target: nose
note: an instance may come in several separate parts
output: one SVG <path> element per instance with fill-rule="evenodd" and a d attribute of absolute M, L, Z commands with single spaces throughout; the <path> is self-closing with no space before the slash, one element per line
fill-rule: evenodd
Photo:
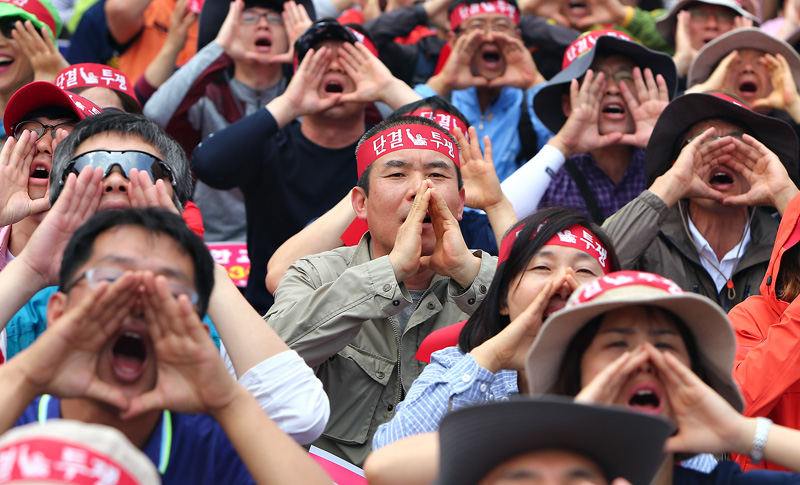
<path fill-rule="evenodd" d="M 44 153 L 52 155 L 52 150 L 53 134 L 52 129 L 46 127 L 43 136 L 36 141 L 35 145 L 37 153 Z"/>
<path fill-rule="evenodd" d="M 104 178 L 103 183 L 103 191 L 106 193 L 126 193 L 128 190 L 129 181 L 118 167 L 114 167 L 109 175 Z"/>
<path fill-rule="evenodd" d="M 620 93 L 619 85 L 613 75 L 607 74 L 606 77 L 606 94 L 612 94 L 616 95 Z"/>
<path fill-rule="evenodd" d="M 328 64 L 328 72 L 335 72 L 344 73 L 344 70 L 339 62 L 338 49 L 332 49 L 331 56 L 330 60 Z"/>
<path fill-rule="evenodd" d="M 717 17 L 715 13 L 711 13 L 710 15 L 709 13 L 706 23 L 706 28 L 715 30 L 719 28 Z"/>

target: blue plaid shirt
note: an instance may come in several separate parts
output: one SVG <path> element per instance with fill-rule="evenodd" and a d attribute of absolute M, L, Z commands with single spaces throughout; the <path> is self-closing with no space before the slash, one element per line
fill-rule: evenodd
<path fill-rule="evenodd" d="M 573 156 L 568 159 L 574 161 L 580 172 L 587 180 L 599 207 L 605 218 L 611 216 L 646 189 L 646 182 L 644 166 L 644 149 L 636 148 L 633 153 L 630 164 L 619 184 L 615 184 L 597 165 L 590 154 L 586 153 Z M 569 207 L 590 217 L 591 215 L 576 183 L 563 166 L 555 175 L 539 204 L 539 208 L 552 207 Z"/>

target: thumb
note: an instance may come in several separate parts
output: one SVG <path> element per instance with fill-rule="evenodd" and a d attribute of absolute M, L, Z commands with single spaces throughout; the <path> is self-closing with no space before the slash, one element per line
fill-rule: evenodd
<path fill-rule="evenodd" d="M 111 386 L 101 381 L 97 380 L 91 384 L 86 393 L 87 397 L 109 404 L 119 409 L 123 410 L 127 409 L 130 403 L 128 398 L 121 390 Z"/>
<path fill-rule="evenodd" d="M 161 410 L 166 408 L 163 397 L 158 390 L 158 388 L 156 388 L 132 399 L 126 411 L 120 416 L 126 420 L 140 415 L 151 410 Z"/>
<path fill-rule="evenodd" d="M 46 211 L 50 208 L 50 202 L 49 197 L 46 197 L 38 199 L 32 200 L 29 205 L 29 209 L 31 214 L 35 214 Z"/>

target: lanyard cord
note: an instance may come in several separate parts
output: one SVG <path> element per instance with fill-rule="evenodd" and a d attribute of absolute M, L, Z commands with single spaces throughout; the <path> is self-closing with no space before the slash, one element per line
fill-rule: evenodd
<path fill-rule="evenodd" d="M 736 294 L 732 278 L 740 261 L 739 257 L 743 247 L 743 242 L 748 231 L 755 213 L 755 209 L 752 210 L 739 243 L 734 264 L 729 277 L 722 272 L 719 266 L 710 260 L 701 250 L 690 233 L 687 222 L 687 218 L 684 214 L 683 208 L 680 201 L 678 203 L 682 223 L 687 236 L 695 248 L 699 256 L 706 260 L 726 281 L 727 293 L 729 301 L 734 301 Z"/>
<path fill-rule="evenodd" d="M 158 468 L 161 475 L 165 474 L 170 460 L 172 439 L 172 425 L 171 414 L 169 410 L 164 410 L 162 414 L 162 432 L 159 461 L 158 462 Z M 41 396 L 38 408 L 38 422 L 44 425 L 48 418 L 48 409 L 51 398 L 47 393 Z"/>

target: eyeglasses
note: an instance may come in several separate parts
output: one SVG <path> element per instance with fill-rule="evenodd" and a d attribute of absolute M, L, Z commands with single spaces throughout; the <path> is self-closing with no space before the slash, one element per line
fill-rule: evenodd
<path fill-rule="evenodd" d="M 516 25 L 513 22 L 505 20 L 499 20 L 491 22 L 477 20 L 466 24 L 462 24 L 457 27 L 457 33 L 466 32 L 470 32 L 478 30 L 481 30 L 485 32 L 490 31 L 508 34 L 512 33 L 516 29 Z"/>
<path fill-rule="evenodd" d="M 617 85 L 623 82 L 630 83 L 634 82 L 633 72 L 627 68 L 617 69 L 616 71 L 612 72 L 606 69 L 600 68 L 592 68 L 596 74 L 603 73 L 607 80 L 613 79 Z"/>
<path fill-rule="evenodd" d="M 65 122 L 54 125 L 46 124 L 33 120 L 18 122 L 13 128 L 13 137 L 18 140 L 25 131 L 30 131 L 37 134 L 37 141 L 43 137 L 49 127 L 51 131 L 51 136 L 55 137 L 56 129 L 62 129 L 69 133 L 73 131 L 76 125 L 74 122 Z"/>
<path fill-rule="evenodd" d="M 79 174 L 84 167 L 104 168 L 104 178 L 109 176 L 115 165 L 119 167 L 126 178 L 130 179 L 130 170 L 135 169 L 149 173 L 153 182 L 160 179 L 167 179 L 175 188 L 176 182 L 171 169 L 163 161 L 151 154 L 145 152 L 133 150 L 122 151 L 96 150 L 80 155 L 69 162 L 63 172 L 60 182 L 62 186 L 70 173 Z"/>
<path fill-rule="evenodd" d="M 241 14 L 240 21 L 241 25 L 251 25 L 259 23 L 261 18 L 265 18 L 268 24 L 273 25 L 283 25 L 283 20 L 281 16 L 272 12 L 267 12 L 263 13 L 255 11 L 245 11 Z"/>
<path fill-rule="evenodd" d="M 732 25 L 737 14 L 733 11 L 727 9 L 723 10 L 709 10 L 701 8 L 690 8 L 689 11 L 692 20 L 698 22 L 705 22 L 709 20 L 709 18 L 713 16 L 717 23 L 727 25 Z"/>
<path fill-rule="evenodd" d="M 9 39 L 13 39 L 12 35 L 12 31 L 16 29 L 16 22 L 21 22 L 25 23 L 26 19 L 19 17 L 15 18 L 4 18 L 0 23 L 0 32 L 5 38 Z M 40 28 L 36 28 L 37 33 L 41 36 Z"/>
<path fill-rule="evenodd" d="M 95 289 L 100 283 L 105 282 L 111 284 L 124 275 L 126 271 L 113 268 L 96 267 L 89 269 L 63 288 L 62 293 L 69 293 L 78 283 L 85 278 L 90 289 Z M 168 281 L 167 284 L 172 294 L 176 299 L 182 295 L 187 296 L 193 305 L 197 305 L 198 301 L 198 296 L 196 292 L 190 288 L 174 282 Z"/>

